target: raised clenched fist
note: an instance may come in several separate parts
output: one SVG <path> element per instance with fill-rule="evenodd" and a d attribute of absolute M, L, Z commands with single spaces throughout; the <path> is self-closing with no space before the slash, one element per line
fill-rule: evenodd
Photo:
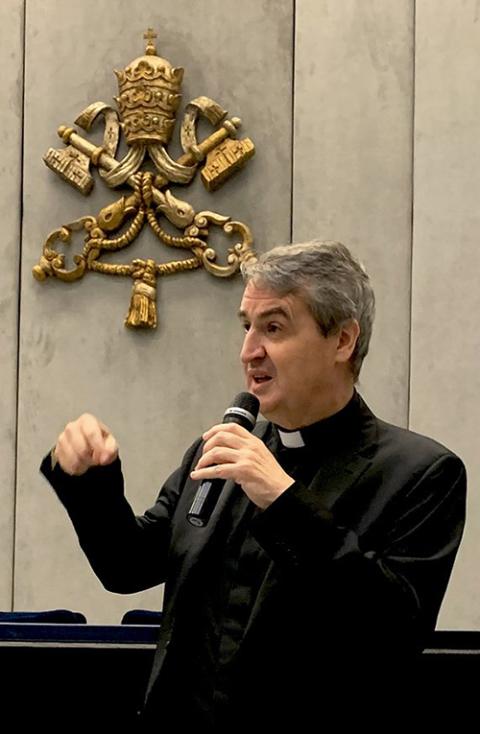
<path fill-rule="evenodd" d="M 118 446 L 114 437 L 108 428 L 93 415 L 86 413 L 73 422 L 68 423 L 58 439 L 53 454 L 63 470 L 68 474 L 78 476 L 84 474 L 90 467 L 107 465 L 113 462 L 118 455 Z"/>

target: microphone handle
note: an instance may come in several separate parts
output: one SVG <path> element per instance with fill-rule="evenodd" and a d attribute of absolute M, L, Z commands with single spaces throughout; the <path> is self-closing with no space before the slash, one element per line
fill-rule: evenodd
<path fill-rule="evenodd" d="M 217 479 L 211 480 L 204 480 L 201 484 L 196 493 L 192 504 L 187 516 L 188 521 L 193 525 L 197 527 L 204 527 L 207 523 L 215 507 L 224 485 L 224 480 Z"/>

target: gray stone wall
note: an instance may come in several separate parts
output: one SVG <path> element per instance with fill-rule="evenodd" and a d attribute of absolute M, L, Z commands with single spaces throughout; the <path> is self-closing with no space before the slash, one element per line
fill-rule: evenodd
<path fill-rule="evenodd" d="M 480 99 L 477 70 L 480 58 L 480 4 L 472 0 L 460 3 L 423 0 L 417 3 L 416 32 L 414 210 L 413 228 L 410 427 L 444 442 L 461 456 L 466 463 L 469 482 L 467 530 L 440 620 L 442 626 L 477 630 L 480 626 L 480 585 L 478 571 L 480 548 L 480 499 L 477 489 L 480 472 L 477 420 L 480 414 L 480 374 L 479 370 L 480 336 L 475 324 L 479 304 L 480 250 L 478 244 L 480 214 L 477 202 L 480 189 L 480 151 L 477 132 L 480 116 Z"/>
<path fill-rule="evenodd" d="M 13 563 L 16 501 L 15 476 L 17 413 L 17 354 L 19 307 L 19 267 L 21 252 L 22 129 L 23 53 L 23 2 L 19 0 L 10 0 L 0 5 L 0 25 L 2 36 L 0 47 L 0 68 L 2 72 L 0 83 L 0 128 L 2 132 L 2 151 L 0 168 L 3 184 L 0 205 L 2 236 L 0 240 L 0 337 L 1 349 L 0 372 L 1 389 L 0 394 L 0 504 L 2 508 L 0 515 L 0 607 L 10 609 L 12 603 L 13 585 Z"/>
<path fill-rule="evenodd" d="M 411 262 L 413 59 L 414 0 L 367 0 L 309 0 L 297 3 L 295 62 L 293 237 L 297 241 L 314 235 L 324 239 L 337 239 L 349 245 L 363 260 L 374 282 L 378 305 L 375 327 L 368 364 L 361 378 L 361 389 L 372 408 L 394 423 L 406 426 L 408 413 L 410 297 Z"/>

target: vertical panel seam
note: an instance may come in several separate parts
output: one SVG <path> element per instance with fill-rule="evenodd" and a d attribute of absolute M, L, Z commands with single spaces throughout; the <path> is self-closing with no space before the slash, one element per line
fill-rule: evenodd
<path fill-rule="evenodd" d="M 291 184 L 290 207 L 290 242 L 293 242 L 294 230 L 294 183 L 295 161 L 295 95 L 296 69 L 295 62 L 296 40 L 296 0 L 292 0 L 292 63 L 291 96 Z"/>
<path fill-rule="evenodd" d="M 25 108 L 25 73 L 26 51 L 26 6 L 27 0 L 23 1 L 22 34 L 22 61 L 21 92 L 21 125 L 20 148 L 20 159 L 19 163 L 20 173 L 19 200 L 19 225 L 18 288 L 17 311 L 17 335 L 16 376 L 16 400 L 15 423 L 14 458 L 13 507 L 12 563 L 11 610 L 14 611 L 15 595 L 15 581 L 17 510 L 18 486 L 18 456 L 19 434 L 19 406 L 20 384 L 20 333 L 22 277 L 23 224 L 24 167 Z"/>
<path fill-rule="evenodd" d="M 407 428 L 411 427 L 411 389 L 412 367 L 412 336 L 413 330 L 412 326 L 413 306 L 413 275 L 414 253 L 414 234 L 415 190 L 415 115 L 416 89 L 415 85 L 416 79 L 416 0 L 413 0 L 413 18 L 412 41 L 412 100 L 411 123 L 411 138 L 412 142 L 411 163 L 411 215 L 410 238 L 410 288 L 409 311 L 408 369 L 407 378 Z"/>

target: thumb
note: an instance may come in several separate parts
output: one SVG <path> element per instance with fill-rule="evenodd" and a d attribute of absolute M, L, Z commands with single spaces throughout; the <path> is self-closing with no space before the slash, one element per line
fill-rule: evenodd
<path fill-rule="evenodd" d="M 113 462 L 117 458 L 118 454 L 118 446 L 116 440 L 112 434 L 108 434 L 105 438 L 104 444 L 103 448 L 99 457 L 99 461 L 101 465 L 107 465 Z"/>

